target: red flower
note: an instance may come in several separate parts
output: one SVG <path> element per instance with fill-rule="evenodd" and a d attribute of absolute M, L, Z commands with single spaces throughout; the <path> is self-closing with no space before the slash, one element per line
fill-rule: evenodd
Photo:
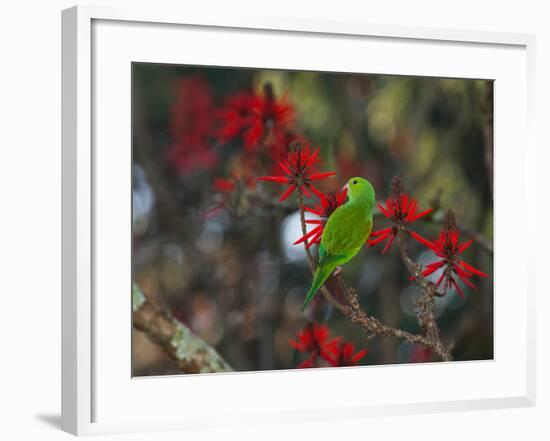
<path fill-rule="evenodd" d="M 235 181 L 230 179 L 222 178 L 216 177 L 218 178 L 214 178 L 213 183 L 213 189 L 219 192 L 232 192 L 236 189 L 236 185 Z"/>
<path fill-rule="evenodd" d="M 299 364 L 297 368 L 307 368 L 314 367 L 319 356 L 332 364 L 334 363 L 334 358 L 337 353 L 339 343 L 342 337 L 329 338 L 330 332 L 328 326 L 324 324 L 320 325 L 315 322 L 309 324 L 298 333 L 297 340 L 291 339 L 289 341 L 290 345 L 302 353 L 308 354 L 308 358 Z"/>
<path fill-rule="evenodd" d="M 256 183 L 254 179 L 250 177 L 240 177 L 234 174 L 229 178 L 224 178 L 218 177 L 214 178 L 213 183 L 213 187 L 217 192 L 228 193 L 234 192 L 238 188 L 246 188 L 251 189 L 255 188 Z"/>
<path fill-rule="evenodd" d="M 272 87 L 269 83 L 264 86 L 263 95 L 240 94 L 229 99 L 225 108 L 217 112 L 221 125 L 217 135 L 222 142 L 226 142 L 240 135 L 247 151 L 251 151 L 258 147 L 269 134 L 279 138 L 283 136 L 287 127 L 294 120 L 294 107 L 285 97 L 277 101 L 274 96 Z"/>
<path fill-rule="evenodd" d="M 250 120 L 252 111 L 253 96 L 247 93 L 240 93 L 231 97 L 226 100 L 226 106 L 216 112 L 220 122 L 220 126 L 217 132 L 217 135 L 221 142 L 227 142 L 238 136 L 245 127 L 250 124 Z"/>
<path fill-rule="evenodd" d="M 342 343 L 338 348 L 338 352 L 336 356 L 333 361 L 333 366 L 353 366 L 357 365 L 360 360 L 368 353 L 367 349 L 364 349 L 354 354 L 355 348 L 352 343 Z"/>
<path fill-rule="evenodd" d="M 323 179 L 335 175 L 335 172 L 313 173 L 313 168 L 319 152 L 319 147 L 311 154 L 309 146 L 304 147 L 298 146 L 292 148 L 288 154 L 286 159 L 281 160 L 279 164 L 285 176 L 266 176 L 257 178 L 258 180 L 275 182 L 289 185 L 288 189 L 280 196 L 279 201 L 287 199 L 298 186 L 306 197 L 310 197 L 309 189 L 321 199 L 322 193 L 312 185 L 312 181 Z"/>
<path fill-rule="evenodd" d="M 282 133 L 278 133 L 274 136 L 267 138 L 265 142 L 267 155 L 271 163 L 271 170 L 273 174 L 285 173 L 279 164 L 287 158 L 289 150 L 289 146 L 294 145 L 310 145 L 310 142 L 303 136 L 290 130 L 287 130 Z"/>
<path fill-rule="evenodd" d="M 312 208 L 305 206 L 303 208 L 304 210 L 320 217 L 320 219 L 310 219 L 305 221 L 308 224 L 316 225 L 316 227 L 296 241 L 295 245 L 306 242 L 306 247 L 308 248 L 315 244 L 319 244 L 323 233 L 324 227 L 330 215 L 340 206 L 346 202 L 347 196 L 347 188 L 343 189 L 344 190 L 333 192 L 329 192 L 321 195 L 320 200 L 320 204 Z"/>
<path fill-rule="evenodd" d="M 374 246 L 383 241 L 388 239 L 382 253 L 384 253 L 388 250 L 397 234 L 399 228 L 403 228 L 407 230 L 408 225 L 425 216 L 432 212 L 432 208 L 417 213 L 418 205 L 416 200 L 404 192 L 402 181 L 397 176 L 392 179 L 392 189 L 390 197 L 386 200 L 385 205 L 377 204 L 382 214 L 389 219 L 393 221 L 394 226 L 378 231 L 372 232 L 369 236 L 375 238 L 367 241 L 369 247 Z"/>
<path fill-rule="evenodd" d="M 455 276 L 462 280 L 465 284 L 473 289 L 478 289 L 470 280 L 474 274 L 483 277 L 487 277 L 488 275 L 475 268 L 462 260 L 460 256 L 472 243 L 471 239 L 459 245 L 459 233 L 456 227 L 456 221 L 453 213 L 450 209 L 445 216 L 444 225 L 437 240 L 433 242 L 426 239 L 411 230 L 409 234 L 421 243 L 433 251 L 441 260 L 428 264 L 422 273 L 425 278 L 443 267 L 441 275 L 435 284 L 439 288 L 443 283 L 443 289 L 446 294 L 453 286 L 462 298 L 464 294 L 458 283 Z"/>
<path fill-rule="evenodd" d="M 414 363 L 419 363 L 427 361 L 431 357 L 432 351 L 431 349 L 418 344 L 414 344 L 409 357 L 409 362 Z"/>
<path fill-rule="evenodd" d="M 230 194 L 239 191 L 238 195 L 240 195 L 242 191 L 253 190 L 256 185 L 256 180 L 249 175 L 240 171 L 232 171 L 229 178 L 216 177 L 213 179 L 212 186 L 213 190 L 224 195 L 219 195 L 217 203 L 216 203 L 204 212 L 201 215 L 202 220 L 207 220 L 219 214 L 227 208 L 235 208 L 230 206 L 235 203 Z"/>
<path fill-rule="evenodd" d="M 176 99 L 171 109 L 171 132 L 173 143 L 167 152 L 167 158 L 181 174 L 186 175 L 197 169 L 211 169 L 217 162 L 218 156 L 210 147 L 210 137 L 212 124 L 213 102 L 208 83 L 202 77 L 192 76 L 181 79 L 177 84 Z"/>

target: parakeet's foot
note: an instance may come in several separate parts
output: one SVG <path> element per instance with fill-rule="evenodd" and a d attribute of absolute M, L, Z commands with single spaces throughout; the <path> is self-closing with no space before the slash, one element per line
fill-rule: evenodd
<path fill-rule="evenodd" d="M 335 276 L 337 276 L 342 273 L 342 268 L 341 266 L 337 266 L 334 271 L 333 274 Z"/>

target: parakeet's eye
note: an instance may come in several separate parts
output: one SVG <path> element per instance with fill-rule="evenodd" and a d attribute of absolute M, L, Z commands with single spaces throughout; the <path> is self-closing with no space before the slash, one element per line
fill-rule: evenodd
<path fill-rule="evenodd" d="M 351 183 L 355 185 L 356 183 L 357 185 L 357 180 L 355 180 Z"/>

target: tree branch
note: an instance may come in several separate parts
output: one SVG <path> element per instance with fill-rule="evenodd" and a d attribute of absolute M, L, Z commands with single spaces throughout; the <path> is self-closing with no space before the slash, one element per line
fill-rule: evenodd
<path fill-rule="evenodd" d="M 210 346 L 194 334 L 183 324 L 145 298 L 139 287 L 134 282 L 132 295 L 133 313 L 133 327 L 137 330 L 144 332 L 149 339 L 160 346 L 174 363 L 185 373 L 201 373 L 224 372 L 233 370 L 221 356 Z"/>
<path fill-rule="evenodd" d="M 302 190 L 299 186 L 297 189 L 297 197 L 299 206 L 300 218 L 302 233 L 305 237 L 307 230 L 305 220 L 305 213 L 303 209 L 304 200 Z M 330 303 L 344 314 L 347 312 L 347 307 L 336 300 L 327 288 L 323 285 L 320 290 L 326 299 Z M 307 241 L 304 242 L 304 247 L 309 267 L 312 274 L 314 274 L 316 267 L 311 251 L 307 246 Z"/>
<path fill-rule="evenodd" d="M 403 330 L 385 325 L 378 319 L 369 315 L 361 308 L 356 290 L 352 288 L 347 288 L 341 272 L 329 276 L 336 279 L 349 303 L 348 305 L 338 302 L 326 286 L 321 287 L 321 292 L 328 301 L 353 322 L 359 324 L 367 334 L 369 339 L 376 335 L 383 337 L 395 337 L 411 343 L 421 344 L 429 348 L 444 361 L 452 360 L 451 345 L 447 348 L 442 344 L 439 335 L 439 330 L 434 318 L 435 304 L 434 298 L 437 294 L 435 286 L 426 280 L 422 275 L 419 267 L 408 257 L 402 235 L 400 230 L 398 239 L 401 253 L 407 267 L 421 288 L 423 294 L 415 306 L 415 310 L 420 326 L 426 331 L 425 335 L 413 334 Z M 299 205 L 302 234 L 306 235 L 307 231 L 303 206 L 303 195 L 301 189 L 297 187 L 297 196 Z M 312 254 L 306 243 L 304 243 L 305 252 L 310 269 L 313 275 L 316 267 Z"/>
<path fill-rule="evenodd" d="M 425 331 L 430 344 L 428 346 L 444 360 L 448 361 L 452 360 L 451 352 L 452 342 L 447 349 L 442 343 L 440 337 L 439 329 L 435 320 L 435 297 L 440 296 L 438 292 L 435 284 L 429 281 L 422 275 L 421 266 L 413 262 L 408 255 L 405 243 L 403 230 L 399 228 L 398 235 L 398 244 L 401 255 L 409 271 L 414 278 L 421 289 L 421 296 L 415 304 L 415 311 L 420 325 Z"/>

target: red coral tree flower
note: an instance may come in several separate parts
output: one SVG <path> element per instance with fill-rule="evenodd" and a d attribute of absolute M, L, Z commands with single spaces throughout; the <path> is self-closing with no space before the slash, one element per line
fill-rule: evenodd
<path fill-rule="evenodd" d="M 285 130 L 288 125 L 293 122 L 295 114 L 293 106 L 284 95 L 280 100 L 276 101 L 271 83 L 267 83 L 264 87 L 263 96 L 256 96 L 252 103 L 253 113 L 250 127 L 244 135 L 245 148 L 252 149 L 258 145 L 270 132 L 276 137 L 281 138 L 284 134 Z"/>
<path fill-rule="evenodd" d="M 290 338 L 289 344 L 298 351 L 308 355 L 308 357 L 296 367 L 301 368 L 308 368 L 315 367 L 317 361 L 319 357 L 332 364 L 334 363 L 334 358 L 338 351 L 338 347 L 341 337 L 330 338 L 330 332 L 328 326 L 324 324 L 313 323 L 309 323 L 299 333 L 296 340 Z"/>
<path fill-rule="evenodd" d="M 221 198 L 218 198 L 218 202 L 201 214 L 202 221 L 216 216 L 227 208 L 234 204 L 235 198 L 239 198 L 242 193 L 255 190 L 256 184 L 256 180 L 246 172 L 239 170 L 235 170 L 230 173 L 229 177 L 214 177 L 212 184 L 212 188 L 215 192 L 220 193 Z"/>
<path fill-rule="evenodd" d="M 362 358 L 368 353 L 368 349 L 364 349 L 355 353 L 355 346 L 351 343 L 342 343 L 338 348 L 338 352 L 333 362 L 333 366 L 353 366 L 357 365 Z"/>
<path fill-rule="evenodd" d="M 432 354 L 432 350 L 419 344 L 414 344 L 409 357 L 409 362 L 414 363 L 420 363 L 425 362 L 429 360 Z"/>
<path fill-rule="evenodd" d="M 229 178 L 215 177 L 213 180 L 213 189 L 218 192 L 223 193 L 231 193 L 235 191 L 240 188 L 245 189 L 254 189 L 256 185 L 256 181 L 252 177 L 248 176 L 238 176 L 240 175 L 233 172 Z"/>
<path fill-rule="evenodd" d="M 287 158 L 289 150 L 289 146 L 294 145 L 310 145 L 311 143 L 302 135 L 291 130 L 287 130 L 283 133 L 280 133 L 276 136 L 270 137 L 266 140 L 266 151 L 267 157 L 271 163 L 270 167 L 271 173 L 278 174 L 285 171 L 281 167 L 280 163 Z"/>
<path fill-rule="evenodd" d="M 404 192 L 403 184 L 400 178 L 396 176 L 392 179 L 392 188 L 390 196 L 385 202 L 385 205 L 378 203 L 378 207 L 383 215 L 394 223 L 392 227 L 372 232 L 367 243 L 370 248 L 387 239 L 386 245 L 381 253 L 385 253 L 391 245 L 398 232 L 399 228 L 401 228 L 408 232 L 408 226 L 417 220 L 433 212 L 432 208 L 419 212 L 416 211 L 419 209 L 417 200 Z"/>
<path fill-rule="evenodd" d="M 173 143 L 167 151 L 167 158 L 181 175 L 187 175 L 198 169 L 212 169 L 218 161 L 217 153 L 211 149 L 210 140 L 213 121 L 213 100 L 209 85 L 205 79 L 199 76 L 189 76 L 178 81 L 176 87 L 176 98 L 171 110 L 170 130 L 172 135 Z"/>
<path fill-rule="evenodd" d="M 217 110 L 216 114 L 220 123 L 216 135 L 222 143 L 226 143 L 241 134 L 241 133 L 250 123 L 251 116 L 254 97 L 247 93 L 240 93 L 226 99 L 225 107 L 221 109 Z"/>
<path fill-rule="evenodd" d="M 344 190 L 321 194 L 320 200 L 320 204 L 312 208 L 313 207 L 302 206 L 304 211 L 317 215 L 320 219 L 310 219 L 306 220 L 306 224 L 316 225 L 313 229 L 297 240 L 294 244 L 295 245 L 305 242 L 307 248 L 311 247 L 314 244 L 319 244 L 321 240 L 325 225 L 329 217 L 337 208 L 345 203 L 347 198 L 347 188 L 342 189 Z"/>
<path fill-rule="evenodd" d="M 213 188 L 215 191 L 225 193 L 225 192 L 229 193 L 235 191 L 237 187 L 237 186 L 236 182 L 232 179 L 223 178 L 219 177 L 215 177 L 213 181 Z"/>
<path fill-rule="evenodd" d="M 471 239 L 459 245 L 459 233 L 457 229 L 455 215 L 450 209 L 446 214 L 442 229 L 437 240 L 432 242 L 426 239 L 414 232 L 409 232 L 411 236 L 434 252 L 441 259 L 429 264 L 428 264 L 422 273 L 425 278 L 443 267 L 441 275 L 435 284 L 438 288 L 443 284 L 444 293 L 448 292 L 453 286 L 462 298 L 465 296 L 457 281 L 456 277 L 463 281 L 466 285 L 473 289 L 478 289 L 470 280 L 474 275 L 482 277 L 488 277 L 488 275 L 479 270 L 462 260 L 461 255 L 472 243 Z"/>
<path fill-rule="evenodd" d="M 310 190 L 321 199 L 322 193 L 311 182 L 333 176 L 335 172 L 314 173 L 314 168 L 319 152 L 319 147 L 312 154 L 309 146 L 303 146 L 300 144 L 292 144 L 286 158 L 278 162 L 284 175 L 280 176 L 266 176 L 257 178 L 258 180 L 267 181 L 288 185 L 287 190 L 279 197 L 279 202 L 283 201 L 289 197 L 297 187 L 301 190 L 306 197 L 311 197 Z"/>
<path fill-rule="evenodd" d="M 218 134 L 220 141 L 225 142 L 240 136 L 246 149 L 253 152 L 270 134 L 279 139 L 283 137 L 288 127 L 294 120 L 295 112 L 293 105 L 285 97 L 276 101 L 273 91 L 272 85 L 268 82 L 264 86 L 262 95 L 242 93 L 228 99 L 226 107 L 217 112 L 220 122 Z"/>

